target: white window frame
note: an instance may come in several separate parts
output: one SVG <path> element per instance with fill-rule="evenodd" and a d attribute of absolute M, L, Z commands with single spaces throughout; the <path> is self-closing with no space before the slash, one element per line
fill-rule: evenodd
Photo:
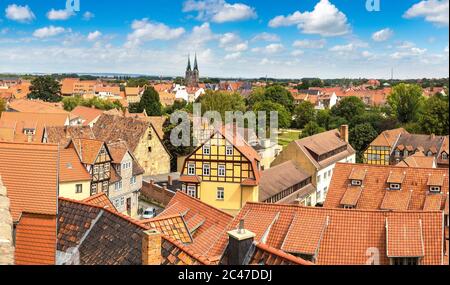
<path fill-rule="evenodd" d="M 391 191 L 392 190 L 401 190 L 401 184 L 397 183 L 390 183 L 389 187 Z"/>
<path fill-rule="evenodd" d="M 203 176 L 210 176 L 211 174 L 211 169 L 210 164 L 203 164 L 203 168 L 202 170 Z"/>
<path fill-rule="evenodd" d="M 231 156 L 234 155 L 234 147 L 231 145 L 226 145 L 226 154 L 227 156 Z"/>
<path fill-rule="evenodd" d="M 132 176 L 130 179 L 130 184 L 135 185 L 137 183 L 137 179 L 136 176 Z"/>
<path fill-rule="evenodd" d="M 196 173 L 195 169 L 196 169 L 195 163 L 188 163 L 188 175 L 191 176 L 195 175 Z M 192 169 L 192 173 L 191 171 Z"/>
<path fill-rule="evenodd" d="M 216 195 L 216 199 L 222 201 L 224 200 L 224 195 L 225 197 L 224 193 L 225 195 L 224 190 L 225 190 L 224 187 L 218 187 L 217 190 Z"/>
<path fill-rule="evenodd" d="M 197 190 L 195 186 L 190 185 L 188 186 L 187 187 L 186 193 L 190 196 L 196 198 L 197 196 Z"/>
<path fill-rule="evenodd" d="M 430 192 L 435 193 L 440 193 L 441 191 L 441 187 L 439 186 L 430 186 Z"/>
<path fill-rule="evenodd" d="M 83 184 L 76 184 L 75 187 L 75 193 L 77 194 L 81 194 L 83 191 Z M 80 188 L 80 191 L 77 190 Z"/>
<path fill-rule="evenodd" d="M 204 144 L 202 148 L 203 152 L 203 155 L 211 155 L 211 146 L 207 144 Z"/>
<path fill-rule="evenodd" d="M 361 186 L 362 185 L 362 181 L 360 180 L 352 180 L 351 183 L 352 186 Z"/>
<path fill-rule="evenodd" d="M 444 152 L 443 151 L 441 158 L 442 156 L 442 160 L 448 160 L 448 154 Z"/>
<path fill-rule="evenodd" d="M 226 166 L 224 165 L 218 165 L 218 176 L 221 177 L 225 177 L 226 175 Z"/>

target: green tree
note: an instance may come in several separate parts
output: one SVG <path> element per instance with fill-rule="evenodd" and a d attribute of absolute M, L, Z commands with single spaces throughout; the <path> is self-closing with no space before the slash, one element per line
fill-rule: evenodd
<path fill-rule="evenodd" d="M 158 93 L 153 87 L 148 87 L 144 92 L 139 103 L 139 112 L 143 112 L 143 110 L 145 110 L 148 116 L 161 116 L 162 114 L 162 105 L 160 102 L 159 94 Z"/>
<path fill-rule="evenodd" d="M 199 101 L 201 104 L 202 114 L 208 111 L 215 111 L 219 112 L 221 116 L 223 121 L 225 120 L 225 111 L 240 111 L 245 112 L 245 103 L 243 97 L 238 93 L 230 93 L 218 91 L 212 91 L 208 90 L 205 95 L 201 96 Z"/>
<path fill-rule="evenodd" d="M 266 114 L 266 125 L 269 126 L 270 124 L 270 112 L 278 112 L 278 124 L 279 128 L 286 128 L 290 127 L 291 123 L 291 115 L 290 113 L 283 105 L 269 101 L 263 101 L 261 102 L 257 102 L 254 107 L 253 110 L 255 112 L 265 112 Z"/>
<path fill-rule="evenodd" d="M 265 93 L 265 88 L 261 87 L 256 87 L 258 88 L 253 89 L 251 93 L 246 100 L 246 104 L 250 110 L 251 110 L 256 103 L 259 102 L 266 100 Z"/>
<path fill-rule="evenodd" d="M 296 107 L 295 107 L 293 115 L 294 115 L 294 119 L 295 127 L 302 129 L 304 128 L 306 124 L 316 119 L 316 112 L 313 104 L 308 101 L 303 101 Z"/>
<path fill-rule="evenodd" d="M 353 96 L 349 96 L 351 97 L 346 97 L 340 101 L 336 105 L 331 108 L 331 113 L 332 115 L 344 118 L 349 122 L 355 117 L 359 115 L 362 115 L 365 111 L 365 105 L 362 100 L 357 97 Z"/>
<path fill-rule="evenodd" d="M 312 121 L 305 125 L 305 126 L 301 133 L 299 138 L 303 138 L 307 137 L 320 133 L 327 131 L 316 123 L 318 122 Z"/>
<path fill-rule="evenodd" d="M 362 163 L 363 159 L 363 153 L 368 146 L 378 135 L 377 131 L 373 127 L 370 123 L 363 123 L 357 125 L 350 129 L 349 137 L 350 143 L 357 153 L 357 161 Z"/>
<path fill-rule="evenodd" d="M 61 98 L 60 84 L 54 79 L 50 76 L 41 76 L 36 78 L 31 81 L 30 92 L 28 96 L 29 99 L 39 99 L 48 102 L 57 102 L 61 101 L 62 97 Z"/>
<path fill-rule="evenodd" d="M 76 96 L 72 97 L 66 97 L 62 99 L 63 106 L 64 110 L 71 112 L 69 111 L 71 111 L 81 104 L 81 102 L 83 99 L 79 96 Z"/>
<path fill-rule="evenodd" d="M 433 96 L 428 99 L 424 105 L 423 110 L 420 115 L 419 124 L 423 132 L 429 134 L 444 135 L 448 135 L 449 127 L 449 104 L 448 100 L 439 98 L 438 96 Z"/>
<path fill-rule="evenodd" d="M 127 81 L 127 87 L 143 87 L 143 86 L 148 84 L 149 83 L 147 79 L 143 78 L 132 78 Z"/>
<path fill-rule="evenodd" d="M 272 85 L 274 86 L 267 87 L 264 93 L 265 95 L 265 99 L 280 104 L 285 107 L 288 111 L 292 112 L 294 107 L 293 103 L 294 101 L 292 94 L 285 88 L 283 86 L 277 85 Z"/>
<path fill-rule="evenodd" d="M 177 166 L 177 158 L 181 156 L 185 156 L 193 152 L 195 148 L 194 146 L 174 146 L 171 142 L 170 138 L 172 130 L 178 125 L 176 124 L 172 124 L 170 123 L 170 119 L 166 119 L 163 125 L 163 130 L 164 134 L 163 139 L 163 143 L 166 147 L 168 151 L 171 155 L 171 168 L 172 170 L 176 170 Z M 193 123 L 194 122 L 190 121 L 190 141 L 192 145 L 193 139 Z"/>
<path fill-rule="evenodd" d="M 393 87 L 391 94 L 388 98 L 388 103 L 391 107 L 395 116 L 399 122 L 404 123 L 411 122 L 417 119 L 422 104 L 423 98 L 422 93 L 422 89 L 419 85 L 413 84 L 409 84 L 401 83 Z"/>
<path fill-rule="evenodd" d="M 316 121 L 320 127 L 324 128 L 326 130 L 330 130 L 331 118 L 331 113 L 329 109 L 325 109 L 323 110 L 318 110 L 316 116 Z"/>

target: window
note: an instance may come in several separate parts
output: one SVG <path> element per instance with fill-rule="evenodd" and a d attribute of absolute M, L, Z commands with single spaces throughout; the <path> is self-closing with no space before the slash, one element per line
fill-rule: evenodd
<path fill-rule="evenodd" d="M 419 265 L 419 258 L 409 257 L 411 258 L 403 258 L 399 257 L 397 258 L 392 258 L 391 261 L 391 265 Z"/>
<path fill-rule="evenodd" d="M 152 147 L 148 147 L 148 152 L 152 152 Z"/>
<path fill-rule="evenodd" d="M 217 200 L 224 200 L 224 188 L 220 187 L 218 187 L 217 190 Z"/>
<path fill-rule="evenodd" d="M 400 184 L 396 183 L 391 183 L 390 185 L 390 189 L 393 190 L 400 190 Z"/>
<path fill-rule="evenodd" d="M 434 155 L 433 154 L 431 151 L 428 151 L 427 153 L 427 157 L 428 155 L 429 157 Z"/>
<path fill-rule="evenodd" d="M 188 175 L 195 175 L 195 164 L 193 163 L 189 163 L 188 166 Z"/>
<path fill-rule="evenodd" d="M 186 192 L 186 185 L 184 184 L 182 184 L 182 191 L 185 192 Z"/>
<path fill-rule="evenodd" d="M 205 176 L 209 176 L 210 174 L 210 165 L 208 164 L 204 164 L 203 167 L 203 175 Z"/>
<path fill-rule="evenodd" d="M 192 197 L 197 198 L 196 189 L 196 187 L 194 186 L 188 186 L 187 189 L 187 194 Z"/>
<path fill-rule="evenodd" d="M 137 181 L 136 176 L 132 176 L 130 179 L 130 183 L 133 185 L 136 184 Z"/>
<path fill-rule="evenodd" d="M 123 207 L 125 203 L 125 199 L 126 198 L 122 197 L 120 199 L 120 206 Z"/>
<path fill-rule="evenodd" d="M 351 185 L 355 186 L 359 186 L 362 185 L 362 181 L 360 180 L 352 180 L 351 183 Z"/>
<path fill-rule="evenodd" d="M 331 177 L 332 175 L 332 170 L 329 170 L 328 172 L 328 176 Z"/>
<path fill-rule="evenodd" d="M 93 173 L 96 174 L 98 173 L 98 165 L 95 165 L 93 169 Z"/>
<path fill-rule="evenodd" d="M 317 183 L 319 183 L 321 179 L 321 176 L 319 174 L 317 177 Z"/>
<path fill-rule="evenodd" d="M 120 182 L 116 182 L 115 185 L 115 189 L 116 191 L 120 191 L 122 188 L 122 181 L 118 181 Z"/>
<path fill-rule="evenodd" d="M 152 140 L 152 132 L 149 128 L 148 136 L 148 140 Z"/>
<path fill-rule="evenodd" d="M 122 168 L 123 170 L 131 168 L 131 162 L 126 162 L 122 164 Z"/>
<path fill-rule="evenodd" d="M 210 145 L 205 144 L 203 147 L 203 154 L 206 155 L 210 155 Z"/>
<path fill-rule="evenodd" d="M 225 165 L 219 165 L 218 168 L 218 176 L 224 177 L 226 172 Z"/>
<path fill-rule="evenodd" d="M 408 154 L 408 150 L 405 149 L 403 155 L 405 157 L 407 157 L 409 153 Z"/>
<path fill-rule="evenodd" d="M 228 156 L 232 156 L 233 154 L 233 146 L 231 145 L 227 145 L 226 148 L 226 155 Z"/>
<path fill-rule="evenodd" d="M 448 160 L 448 154 L 444 152 L 443 154 L 442 152 L 442 160 Z"/>
<path fill-rule="evenodd" d="M 441 187 L 439 186 L 431 186 L 430 188 L 430 192 L 436 193 L 440 193 L 441 191 Z"/>
<path fill-rule="evenodd" d="M 395 156 L 398 157 L 400 156 L 400 151 L 399 150 L 395 150 Z"/>
<path fill-rule="evenodd" d="M 76 192 L 77 194 L 82 193 L 82 184 L 76 184 Z"/>

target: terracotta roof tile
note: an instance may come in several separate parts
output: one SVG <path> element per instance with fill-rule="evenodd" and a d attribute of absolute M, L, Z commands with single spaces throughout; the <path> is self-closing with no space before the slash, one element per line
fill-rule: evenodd
<path fill-rule="evenodd" d="M 395 183 L 402 184 L 406 175 L 407 174 L 400 169 L 393 169 L 395 170 L 391 170 L 387 180 L 387 183 Z"/>
<path fill-rule="evenodd" d="M 174 239 L 184 244 L 188 244 L 192 242 L 192 238 L 185 222 L 181 215 L 175 215 L 173 216 L 157 217 L 152 219 L 144 220 L 143 219 L 142 223 L 151 228 L 157 229 L 161 233 Z"/>
<path fill-rule="evenodd" d="M 409 168 L 393 166 L 386 166 L 337 163 L 332 177 L 326 199 L 324 203 L 324 207 L 329 208 L 338 208 L 342 207 L 341 202 L 349 186 L 349 182 L 348 178 L 355 167 L 356 168 L 368 171 L 363 184 L 363 189 L 356 205 L 356 209 L 368 209 L 373 210 L 385 208 L 388 209 L 403 209 L 415 211 L 424 209 L 424 205 L 427 194 L 431 192 L 428 183 L 430 173 L 438 177 L 443 177 L 443 185 L 440 192 L 446 195 L 449 190 L 448 170 L 437 168 Z M 389 190 L 389 186 L 387 182 L 391 172 L 401 174 L 402 179 L 401 190 Z M 442 200 L 441 209 L 444 209 L 444 200 Z"/>
<path fill-rule="evenodd" d="M 340 205 L 356 207 L 357 204 L 359 199 L 361 196 L 363 189 L 362 187 L 358 186 L 349 186 L 345 192 L 340 202 Z"/>
<path fill-rule="evenodd" d="M 105 208 L 112 210 L 112 211 L 116 211 L 116 209 L 108 197 L 104 192 L 102 192 L 95 195 L 88 197 L 82 201 L 91 205 L 97 206 L 107 209 Z"/>
<path fill-rule="evenodd" d="M 79 138 L 75 138 L 77 139 L 72 139 L 72 142 L 76 150 L 81 161 L 86 164 L 94 164 L 98 155 L 100 151 L 105 145 L 103 141 L 91 139 Z"/>
<path fill-rule="evenodd" d="M 281 250 L 274 248 L 262 243 L 257 243 L 255 247 L 256 247 L 255 251 L 250 260 L 248 265 L 313 265 L 313 263 L 304 260 L 300 258 L 289 254 Z"/>
<path fill-rule="evenodd" d="M 103 113 L 103 111 L 101 110 L 89 107 L 82 106 L 78 106 L 70 112 L 71 116 L 73 117 L 77 117 L 82 118 L 84 122 L 83 123 L 84 126 L 91 125 L 89 124 L 94 123 L 96 119 L 100 117 Z"/>
<path fill-rule="evenodd" d="M 13 110 L 17 112 L 28 113 L 37 113 L 56 114 L 63 114 L 68 115 L 68 112 L 64 110 L 61 103 L 52 103 L 46 102 L 39 100 L 34 100 L 21 99 L 17 100 L 13 100 L 9 103 L 8 108 Z"/>
<path fill-rule="evenodd" d="M 23 213 L 16 229 L 15 246 L 15 265 L 55 265 L 56 251 L 57 236 L 56 232 L 57 228 L 56 220 L 56 216 L 52 215 L 43 215 Z"/>
<path fill-rule="evenodd" d="M 386 255 L 389 257 L 423 257 L 425 254 L 424 241 L 422 225 L 422 219 L 415 219 L 417 220 L 406 219 L 401 216 L 392 216 L 386 218 Z"/>
<path fill-rule="evenodd" d="M 90 174 L 87 172 L 86 168 L 82 165 L 76 152 L 73 148 L 69 148 L 60 150 L 59 170 L 60 170 L 59 177 L 59 182 L 68 182 L 87 181 L 91 180 Z"/>
<path fill-rule="evenodd" d="M 19 221 L 22 212 L 40 214 L 54 215 L 57 213 L 58 163 L 58 147 L 55 145 L 31 144 L 13 143 L 0 143 L 0 173 L 4 184 L 8 190 L 8 194 L 11 204 L 10 209 L 14 221 Z"/>

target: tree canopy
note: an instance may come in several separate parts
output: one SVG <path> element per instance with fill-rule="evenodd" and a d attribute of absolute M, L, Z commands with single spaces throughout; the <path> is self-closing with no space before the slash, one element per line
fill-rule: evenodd
<path fill-rule="evenodd" d="M 48 102 L 57 102 L 61 101 L 62 97 L 61 96 L 60 85 L 53 77 L 49 76 L 39 76 L 31 81 L 30 92 L 28 95 L 28 99 L 39 99 Z"/>
<path fill-rule="evenodd" d="M 407 123 L 416 120 L 420 111 L 421 105 L 423 101 L 422 91 L 421 87 L 415 84 L 409 84 L 401 83 L 395 86 L 394 86 L 390 95 L 388 98 L 388 102 L 394 113 L 399 122 L 403 123 Z"/>
<path fill-rule="evenodd" d="M 353 96 L 349 96 L 351 97 L 346 97 L 339 101 L 336 105 L 331 108 L 331 114 L 335 116 L 344 118 L 348 121 L 350 121 L 355 117 L 364 113 L 366 107 L 363 101 L 357 97 Z"/>
<path fill-rule="evenodd" d="M 447 135 L 449 130 L 449 113 L 448 111 L 449 107 L 449 103 L 448 98 L 444 98 L 435 95 L 429 98 L 425 103 L 422 111 L 419 117 L 419 125 L 421 129 L 424 133 L 430 134 L 443 135 Z"/>
<path fill-rule="evenodd" d="M 315 120 L 316 115 L 316 111 L 313 104 L 308 101 L 303 101 L 296 107 L 295 108 L 293 113 L 294 117 L 294 126 L 297 128 L 303 129 L 308 122 Z"/>
<path fill-rule="evenodd" d="M 207 90 L 205 95 L 201 96 L 199 100 L 201 104 L 202 115 L 203 114 L 208 111 L 215 111 L 219 112 L 221 116 L 223 121 L 225 120 L 225 111 L 240 111 L 245 112 L 246 108 L 244 99 L 242 97 L 239 93 L 232 93 L 217 91 L 211 91 Z"/>

